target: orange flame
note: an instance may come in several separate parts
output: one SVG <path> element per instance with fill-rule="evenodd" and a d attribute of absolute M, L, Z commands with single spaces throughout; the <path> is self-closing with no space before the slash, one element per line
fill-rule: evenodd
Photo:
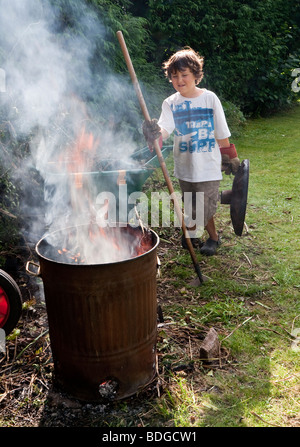
<path fill-rule="evenodd" d="M 112 250 L 112 258 L 119 259 L 124 253 L 123 241 L 106 230 L 100 225 L 95 225 L 95 212 L 90 188 L 89 175 L 83 175 L 92 171 L 99 140 L 95 138 L 93 134 L 86 131 L 86 126 L 83 125 L 74 141 L 64 152 L 64 157 L 60 159 L 69 174 L 70 194 L 72 210 L 75 218 L 90 215 L 90 222 L 84 235 L 89 242 L 94 246 L 100 248 L 103 243 L 104 238 L 108 241 Z M 74 250 L 70 247 L 66 248 L 60 248 L 57 253 L 71 263 L 84 263 L 88 262 L 83 248 L 80 243 Z M 135 248 L 132 253 L 131 248 L 125 253 L 130 253 L 132 257 L 141 255 L 147 251 L 152 247 L 151 241 L 143 235 L 137 234 Z M 108 201 L 103 208 L 103 218 L 108 211 Z"/>
<path fill-rule="evenodd" d="M 70 157 L 72 161 L 68 163 L 67 167 L 69 172 L 75 174 L 75 185 L 77 189 L 83 187 L 82 174 L 84 172 L 88 172 L 92 169 L 94 157 L 99 141 L 94 139 L 94 134 L 86 132 L 85 126 L 83 126 L 73 146 L 70 147 L 69 152 Z"/>

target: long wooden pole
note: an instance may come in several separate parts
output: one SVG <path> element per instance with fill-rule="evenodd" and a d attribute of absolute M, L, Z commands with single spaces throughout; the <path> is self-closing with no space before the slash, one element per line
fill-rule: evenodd
<path fill-rule="evenodd" d="M 181 223 L 183 233 L 185 237 L 186 241 L 194 266 L 196 272 L 200 282 L 202 285 L 203 279 L 199 264 L 196 257 L 190 237 L 189 237 L 185 223 L 183 214 L 176 197 L 173 187 L 159 144 L 158 139 L 154 143 L 155 151 L 161 167 L 165 180 L 174 205 L 175 211 L 179 220 Z M 127 48 L 122 32 L 118 30 L 117 35 L 124 57 L 130 76 L 138 98 L 143 115 L 146 121 L 150 121 L 151 120 L 136 74 Z"/>

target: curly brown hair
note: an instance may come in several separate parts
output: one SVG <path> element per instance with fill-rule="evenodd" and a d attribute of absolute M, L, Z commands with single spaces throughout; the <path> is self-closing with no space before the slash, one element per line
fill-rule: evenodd
<path fill-rule="evenodd" d="M 163 63 L 163 68 L 166 76 L 171 81 L 171 75 L 176 72 L 189 68 L 191 72 L 196 76 L 196 85 L 202 80 L 203 76 L 203 70 L 204 58 L 191 48 L 189 47 L 184 47 L 183 49 L 178 51 L 171 56 L 167 61 Z"/>

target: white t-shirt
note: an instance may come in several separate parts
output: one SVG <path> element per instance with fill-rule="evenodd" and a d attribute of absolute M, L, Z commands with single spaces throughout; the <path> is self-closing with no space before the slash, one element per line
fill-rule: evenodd
<path fill-rule="evenodd" d="M 191 98 L 184 97 L 178 92 L 165 99 L 162 105 L 162 110 L 158 125 L 170 134 L 174 131 L 174 144 L 173 148 L 174 160 L 174 176 L 180 179 L 191 182 L 201 182 L 222 179 L 221 166 L 221 156 L 219 146 L 216 139 L 222 139 L 229 138 L 231 134 L 228 127 L 223 109 L 220 101 L 216 94 L 211 91 L 204 89 L 203 93 L 199 96 Z"/>

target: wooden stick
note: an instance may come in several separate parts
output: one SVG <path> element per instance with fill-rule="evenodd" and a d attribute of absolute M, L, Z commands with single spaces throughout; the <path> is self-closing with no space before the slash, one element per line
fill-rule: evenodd
<path fill-rule="evenodd" d="M 201 271 L 194 251 L 193 246 L 185 225 L 184 218 L 183 214 L 174 191 L 172 183 L 170 179 L 163 155 L 162 154 L 159 144 L 158 139 L 154 141 L 154 148 L 162 170 L 170 195 L 174 205 L 175 211 L 180 222 L 181 222 L 182 230 L 186 240 L 187 244 L 194 266 L 196 272 L 198 277 L 201 285 L 203 283 L 203 279 Z M 121 30 L 116 33 L 118 38 L 124 57 L 130 76 L 138 98 L 143 115 L 146 121 L 151 121 L 151 119 L 145 102 L 140 87 L 132 62 Z"/>

